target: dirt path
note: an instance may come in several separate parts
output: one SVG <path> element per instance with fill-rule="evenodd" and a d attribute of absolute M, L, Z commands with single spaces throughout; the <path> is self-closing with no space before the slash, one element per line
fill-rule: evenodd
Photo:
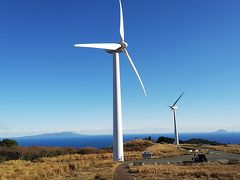
<path fill-rule="evenodd" d="M 121 164 L 115 171 L 113 176 L 113 180 L 135 180 L 133 176 L 128 172 L 127 164 L 125 163 Z"/>

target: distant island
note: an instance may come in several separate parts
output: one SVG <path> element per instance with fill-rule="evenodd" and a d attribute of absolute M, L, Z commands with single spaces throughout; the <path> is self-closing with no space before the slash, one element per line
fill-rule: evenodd
<path fill-rule="evenodd" d="M 14 139 L 27 139 L 44 138 L 75 138 L 79 137 L 90 136 L 88 135 L 75 133 L 73 132 L 61 132 L 59 133 L 48 133 L 36 135 L 25 136 L 21 137 L 11 137 Z M 220 134 L 229 133 L 238 133 L 238 132 L 223 130 L 225 129 L 220 129 L 211 133 L 215 133 Z"/>
<path fill-rule="evenodd" d="M 35 138 L 33 139 L 38 138 L 68 138 L 83 137 L 88 135 L 85 135 L 81 134 L 70 132 L 62 132 L 58 133 L 50 133 L 37 135 L 29 136 L 19 137 L 15 139 L 26 139 Z"/>
<path fill-rule="evenodd" d="M 89 135 L 77 133 L 69 131 L 64 132 L 44 133 L 45 134 L 30 135 L 19 137 L 10 137 L 10 139 L 15 139 L 20 146 L 36 146 L 69 147 L 88 147 L 103 148 L 112 145 L 112 134 L 104 135 Z M 210 142 L 206 142 L 199 140 L 202 139 L 208 140 L 210 141 L 214 141 L 218 143 L 227 144 L 240 144 L 239 138 L 240 136 L 240 132 L 234 131 L 229 131 L 222 129 L 218 129 L 220 130 L 210 132 L 192 133 L 180 133 L 180 140 L 185 141 L 191 140 L 197 142 L 204 144 L 208 144 Z M 135 139 L 145 139 L 157 141 L 159 137 L 174 138 L 174 137 L 171 133 L 167 134 L 124 134 L 124 141 L 129 141 Z M 169 139 L 170 143 L 174 143 L 174 139 Z M 0 141 L 4 139 L 4 137 L 0 137 Z M 166 140 L 168 139 L 164 139 L 164 142 L 167 143 Z M 213 142 L 210 144 L 214 144 Z"/>

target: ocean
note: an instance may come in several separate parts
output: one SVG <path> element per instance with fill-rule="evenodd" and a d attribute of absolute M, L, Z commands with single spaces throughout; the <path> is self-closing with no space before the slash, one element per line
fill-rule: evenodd
<path fill-rule="evenodd" d="M 113 140 L 112 135 L 91 135 L 87 136 L 77 137 L 62 138 L 64 137 L 54 138 L 18 138 L 16 139 L 19 145 L 24 146 L 45 146 L 66 147 L 82 147 L 80 148 L 87 147 L 102 148 L 111 146 Z M 179 134 L 179 139 L 182 140 L 187 140 L 193 138 L 200 138 L 227 144 L 240 144 L 240 133 L 183 133 Z M 170 137 L 174 138 L 174 134 L 128 134 L 124 135 L 124 142 L 138 138 L 145 138 L 151 136 L 152 140 L 156 140 L 161 136 Z"/>

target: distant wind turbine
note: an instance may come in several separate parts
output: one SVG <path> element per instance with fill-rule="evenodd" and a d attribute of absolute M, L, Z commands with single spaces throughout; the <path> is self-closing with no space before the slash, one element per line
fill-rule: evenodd
<path fill-rule="evenodd" d="M 105 43 L 83 44 L 77 44 L 73 45 L 76 47 L 85 48 L 91 48 L 102 49 L 109 53 L 113 55 L 113 159 L 116 161 L 124 161 L 123 144 L 122 120 L 122 115 L 121 94 L 120 70 L 120 64 L 119 53 L 120 53 L 124 52 L 128 59 L 139 81 L 146 96 L 147 96 L 143 83 L 137 70 L 126 48 L 127 48 L 128 44 L 125 42 L 124 37 L 124 26 L 123 13 L 121 0 L 119 0 L 120 10 L 120 42 L 118 43 Z"/>
<path fill-rule="evenodd" d="M 172 106 L 167 106 L 172 110 L 173 116 L 174 128 L 175 138 L 175 142 L 174 143 L 179 146 L 178 130 L 177 128 L 176 115 L 176 109 L 179 107 L 176 106 L 177 102 L 178 102 L 185 92 L 183 92 L 173 104 Z"/>

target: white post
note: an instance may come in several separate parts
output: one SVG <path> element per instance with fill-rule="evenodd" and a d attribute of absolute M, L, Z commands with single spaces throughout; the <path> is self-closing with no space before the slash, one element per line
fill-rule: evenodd
<path fill-rule="evenodd" d="M 174 125 L 175 139 L 175 144 L 179 146 L 178 132 L 177 128 L 176 115 L 176 111 L 177 110 L 173 109 L 173 113 Z"/>
<path fill-rule="evenodd" d="M 122 122 L 122 115 L 121 96 L 121 92 L 120 73 L 120 63 L 119 54 L 118 52 L 114 52 L 113 55 L 113 160 L 116 161 L 124 161 L 123 146 L 123 141 Z"/>

